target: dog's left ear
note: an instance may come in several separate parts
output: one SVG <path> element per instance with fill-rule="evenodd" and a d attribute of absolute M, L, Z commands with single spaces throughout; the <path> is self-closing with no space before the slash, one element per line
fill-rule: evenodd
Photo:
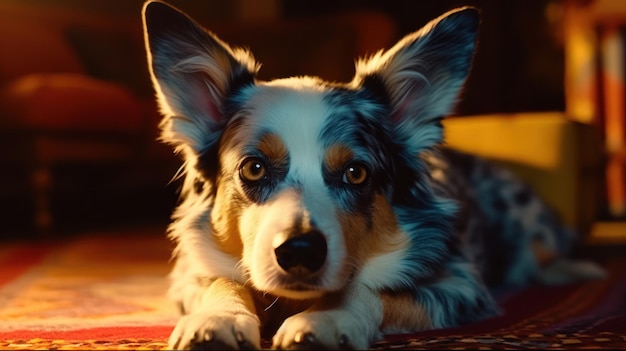
<path fill-rule="evenodd" d="M 479 12 L 476 8 L 466 7 L 451 11 L 432 21 L 420 30 L 408 35 L 386 52 L 381 52 L 369 59 L 357 62 L 356 73 L 353 83 L 364 89 L 370 90 L 370 94 L 378 95 L 391 105 L 391 121 L 394 126 L 394 139 L 406 146 L 412 155 L 443 141 L 441 119 L 453 110 L 458 94 L 469 72 L 473 55 L 479 24 Z"/>

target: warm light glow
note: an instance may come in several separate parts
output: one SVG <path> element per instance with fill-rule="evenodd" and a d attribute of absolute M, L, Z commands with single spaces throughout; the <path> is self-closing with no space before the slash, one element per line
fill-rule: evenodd
<path fill-rule="evenodd" d="M 602 69 L 604 117 L 605 147 L 609 154 L 610 159 L 606 169 L 607 195 L 610 214 L 616 217 L 620 217 L 626 214 L 626 190 L 624 184 L 624 162 L 617 156 L 625 146 L 624 133 L 624 121 L 625 115 L 624 99 L 626 92 L 624 86 L 624 44 L 620 29 L 615 26 L 605 27 L 601 35 Z"/>
<path fill-rule="evenodd" d="M 595 92 L 596 84 L 595 68 L 596 36 L 586 10 L 570 4 L 564 7 L 568 14 L 564 17 L 565 47 L 565 80 L 566 110 L 568 118 L 585 123 L 592 123 L 596 114 L 596 96 Z"/>
<path fill-rule="evenodd" d="M 624 145 L 624 99 L 625 95 L 624 84 L 624 56 L 622 38 L 620 31 L 616 28 L 607 28 L 602 36 L 603 70 L 602 68 L 604 91 L 605 125 L 606 145 L 608 152 L 619 152 Z"/>
<path fill-rule="evenodd" d="M 559 112 L 548 112 L 546 113 L 503 114 L 494 115 L 474 116 L 470 118 L 451 118 L 444 121 L 446 140 L 447 145 L 460 150 L 496 159 L 521 163 L 542 169 L 553 169 L 559 166 L 563 151 L 561 147 L 564 143 L 564 129 L 562 125 L 568 122 L 563 113 Z"/>
<path fill-rule="evenodd" d="M 614 240 L 619 238 L 624 239 L 626 236 L 626 222 L 595 222 L 591 230 L 590 238 L 594 240 L 612 239 L 614 244 Z"/>

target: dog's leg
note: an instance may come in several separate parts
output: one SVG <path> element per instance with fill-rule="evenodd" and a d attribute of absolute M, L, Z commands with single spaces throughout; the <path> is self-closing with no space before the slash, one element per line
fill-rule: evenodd
<path fill-rule="evenodd" d="M 539 282 L 546 285 L 559 285 L 594 279 L 602 279 L 606 277 L 606 272 L 597 264 L 593 262 L 584 260 L 574 260 L 563 257 L 551 247 L 549 247 L 543 242 L 534 241 L 530 247 L 538 266 L 534 279 Z"/>
<path fill-rule="evenodd" d="M 322 299 L 308 310 L 290 317 L 286 319 L 273 338 L 273 347 L 279 349 L 366 349 L 375 341 L 381 337 L 379 327 L 382 320 L 383 307 L 381 299 L 378 293 L 359 283 L 354 283 L 346 291 L 331 293 Z"/>
<path fill-rule="evenodd" d="M 260 322 L 255 312 L 255 306 L 251 295 L 247 288 L 236 282 L 225 278 L 217 278 L 204 281 L 191 281 L 182 293 L 181 300 L 183 310 L 188 313 L 180 318 L 169 340 L 169 348 L 174 349 L 260 349 Z"/>
<path fill-rule="evenodd" d="M 474 266 L 466 262 L 452 260 L 446 266 L 439 279 L 418 283 L 414 291 L 394 292 L 386 292 L 381 295 L 384 309 L 382 331 L 386 333 L 396 333 L 411 332 L 428 329 L 452 327 L 474 322 L 497 315 L 499 311 L 496 303 L 492 296 L 475 271 Z"/>

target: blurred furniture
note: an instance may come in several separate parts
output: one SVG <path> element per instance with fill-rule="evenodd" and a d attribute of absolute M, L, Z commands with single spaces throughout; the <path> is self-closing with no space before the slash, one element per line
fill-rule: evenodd
<path fill-rule="evenodd" d="M 600 133 L 601 151 L 603 158 L 600 195 L 600 211 L 591 235 L 595 239 L 626 243 L 626 2 L 607 0 L 565 0 L 563 17 L 566 67 L 565 75 L 566 107 L 567 113 L 572 119 L 595 126 Z"/>
<path fill-rule="evenodd" d="M 148 159 L 166 163 L 172 157 L 155 143 L 157 118 L 154 102 L 139 97 L 137 86 L 142 83 L 149 89 L 147 77 L 144 66 L 136 66 L 141 59 L 141 45 L 134 49 L 131 38 L 141 39 L 131 23 L 50 8 L 23 6 L 6 3 L 0 6 L 0 95 L 0 134 L 3 172 L 13 172 L 19 175 L 3 182 L 1 190 L 3 210 L 9 223 L 21 211 L 31 209 L 33 229 L 43 232 L 50 230 L 53 224 L 53 210 L 52 197 L 57 181 L 54 169 L 57 164 L 68 164 L 140 162 L 144 165 Z M 81 41 L 90 41 L 96 46 L 101 46 L 103 51 L 92 55 L 100 55 L 101 62 L 110 61 L 112 70 L 127 67 L 118 76 L 143 69 L 143 75 L 136 74 L 128 75 L 126 81 L 115 81 L 115 76 L 105 78 L 106 73 L 102 69 L 97 75 L 96 61 L 89 61 L 84 47 L 78 48 Z M 117 46 L 127 45 L 125 55 L 132 53 L 138 56 L 131 61 L 126 59 L 131 56 L 105 55 L 107 43 L 97 38 L 87 38 L 92 33 L 107 33 L 126 40 Z M 93 185 L 73 200 L 71 205 L 79 208 L 87 206 L 107 184 Z M 88 181 L 76 173 L 74 180 Z M 64 194 L 59 194 L 59 204 L 63 203 Z M 136 86 L 127 83 L 135 78 Z M 162 175 L 160 181 L 168 181 Z"/>
<path fill-rule="evenodd" d="M 67 222 L 90 216 L 107 221 L 96 213 L 122 208 L 127 212 L 137 211 L 150 204 L 150 200 L 139 201 L 136 189 L 143 188 L 145 193 L 165 191 L 165 185 L 177 170 L 178 162 L 167 147 L 156 142 L 159 117 L 146 63 L 140 12 L 131 18 L 80 11 L 48 4 L 36 6 L 17 1 L 0 3 L 0 139 L 1 149 L 0 206 L 8 223 L 25 211 L 32 211 L 32 227 L 41 234 L 53 229 L 59 213 L 66 213 Z M 354 58 L 388 47 L 397 39 L 395 24 L 386 16 L 372 11 L 306 19 L 212 24 L 211 29 L 229 43 L 249 46 L 263 66 L 260 73 L 262 79 L 307 74 L 318 75 L 329 80 L 349 80 L 353 74 Z M 108 173 L 114 165 L 123 165 L 121 173 Z"/>

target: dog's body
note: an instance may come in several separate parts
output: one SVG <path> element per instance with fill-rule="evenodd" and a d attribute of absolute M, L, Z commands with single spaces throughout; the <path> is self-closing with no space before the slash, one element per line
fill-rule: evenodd
<path fill-rule="evenodd" d="M 366 348 L 385 333 L 404 332 L 461 325 L 495 315 L 499 311 L 485 284 L 523 284 L 534 279 L 545 283 L 602 275 L 594 265 L 565 261 L 559 256 L 570 237 L 543 203 L 508 171 L 500 170 L 475 157 L 440 148 L 443 137 L 441 118 L 450 112 L 470 67 L 479 19 L 477 11 L 469 8 L 452 11 L 405 38 L 390 50 L 358 63 L 355 79 L 349 84 L 332 84 L 307 76 L 264 82 L 254 78 L 258 66 L 246 51 L 232 49 L 179 12 L 155 1 L 144 6 L 145 29 L 151 72 L 163 114 L 162 135 L 185 159 L 181 202 L 174 215 L 169 234 L 177 243 L 170 295 L 179 303 L 184 314 L 172 334 L 169 345 L 174 348 L 259 348 L 261 333 L 273 338 L 274 348 Z"/>

